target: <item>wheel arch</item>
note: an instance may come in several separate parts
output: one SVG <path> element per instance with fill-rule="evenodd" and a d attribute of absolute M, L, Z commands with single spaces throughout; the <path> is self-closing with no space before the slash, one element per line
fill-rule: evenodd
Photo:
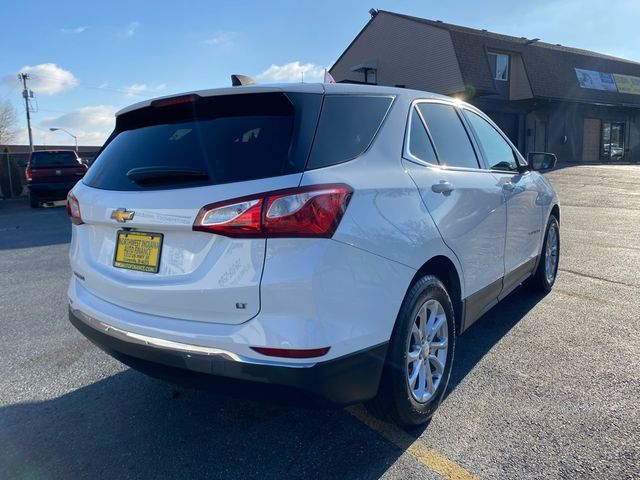
<path fill-rule="evenodd" d="M 460 333 L 463 321 L 463 317 L 464 311 L 462 299 L 462 281 L 461 274 L 453 261 L 449 258 L 443 255 L 438 255 L 430 259 L 419 268 L 413 278 L 409 288 L 421 277 L 425 275 L 430 274 L 437 276 L 445 286 L 453 304 L 455 318 L 456 332 Z"/>
<path fill-rule="evenodd" d="M 560 208 L 558 204 L 554 204 L 554 205 L 551 210 L 550 214 L 553 214 L 556 218 L 558 221 L 559 224 L 560 222 Z"/>

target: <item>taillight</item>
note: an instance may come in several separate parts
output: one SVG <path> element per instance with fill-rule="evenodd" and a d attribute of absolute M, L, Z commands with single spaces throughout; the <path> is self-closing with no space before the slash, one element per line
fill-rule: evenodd
<path fill-rule="evenodd" d="M 30 165 L 28 165 L 25 171 L 25 176 L 27 181 L 32 181 L 33 176 L 32 175 L 32 171 Z"/>
<path fill-rule="evenodd" d="M 66 210 L 68 215 L 70 219 L 73 224 L 79 225 L 85 223 L 82 221 L 79 202 L 72 192 L 68 192 Z"/>
<path fill-rule="evenodd" d="M 329 185 L 318 185 L 284 190 L 207 205 L 200 210 L 193 225 L 193 230 L 208 232 L 233 237 L 251 237 L 255 238 L 282 237 L 317 237 L 330 238 L 336 230 L 349 202 L 352 192 L 349 186 L 341 184 L 331 184 Z"/>

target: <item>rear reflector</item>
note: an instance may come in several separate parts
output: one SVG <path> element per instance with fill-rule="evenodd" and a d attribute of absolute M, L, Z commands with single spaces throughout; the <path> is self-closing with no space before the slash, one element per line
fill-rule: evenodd
<path fill-rule="evenodd" d="M 193 230 L 218 234 L 233 237 L 272 238 L 277 237 L 313 237 L 330 238 L 335 232 L 346 209 L 353 190 L 345 184 L 329 184 L 302 187 L 261 194 L 208 205 L 202 208 L 197 216 L 193 226 Z"/>
<path fill-rule="evenodd" d="M 282 349 L 278 348 L 256 347 L 250 347 L 255 351 L 264 355 L 287 358 L 311 358 L 323 356 L 330 350 L 330 347 L 311 349 Z"/>
<path fill-rule="evenodd" d="M 79 225 L 85 223 L 82 221 L 79 202 L 72 192 L 68 192 L 66 210 L 71 222 L 74 224 Z"/>

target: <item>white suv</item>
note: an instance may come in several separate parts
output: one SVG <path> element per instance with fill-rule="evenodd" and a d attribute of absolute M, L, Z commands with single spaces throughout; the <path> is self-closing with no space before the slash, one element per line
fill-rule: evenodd
<path fill-rule="evenodd" d="M 293 84 L 274 86 L 244 86 L 203 91 L 142 102 L 118 112 L 115 130 L 83 180 L 74 187 L 68 198 L 68 213 L 74 225 L 70 256 L 73 273 L 68 291 L 71 322 L 99 347 L 135 369 L 173 379 L 195 376 L 205 382 L 209 375 L 285 385 L 341 404 L 364 401 L 402 425 L 413 425 L 429 420 L 444 395 L 452 366 L 456 336 L 526 279 L 534 287 L 549 291 L 556 277 L 559 248 L 559 205 L 550 183 L 536 171 L 554 166 L 556 158 L 549 154 L 533 154 L 529 165 L 494 124 L 478 109 L 450 98 L 412 90 L 344 84 Z"/>

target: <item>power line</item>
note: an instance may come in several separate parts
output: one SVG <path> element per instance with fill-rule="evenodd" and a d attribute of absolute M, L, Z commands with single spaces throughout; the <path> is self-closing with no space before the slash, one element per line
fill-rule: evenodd
<path fill-rule="evenodd" d="M 80 82 L 75 86 L 81 88 L 88 89 L 105 91 L 124 94 L 128 96 L 131 96 L 144 98 L 148 96 L 140 93 L 135 93 L 125 88 L 118 88 L 104 87 L 99 85 L 87 84 Z M 33 79 L 42 79 L 59 80 L 59 78 L 54 76 L 40 73 L 36 74 L 31 74 Z"/>
<path fill-rule="evenodd" d="M 11 87 L 5 87 L 9 90 L 1 97 L 0 96 L 0 101 L 4 101 L 6 98 L 15 93 L 15 92 L 20 86 L 20 80 L 21 79 L 17 78 L 15 80 L 16 84 L 15 82 Z"/>

